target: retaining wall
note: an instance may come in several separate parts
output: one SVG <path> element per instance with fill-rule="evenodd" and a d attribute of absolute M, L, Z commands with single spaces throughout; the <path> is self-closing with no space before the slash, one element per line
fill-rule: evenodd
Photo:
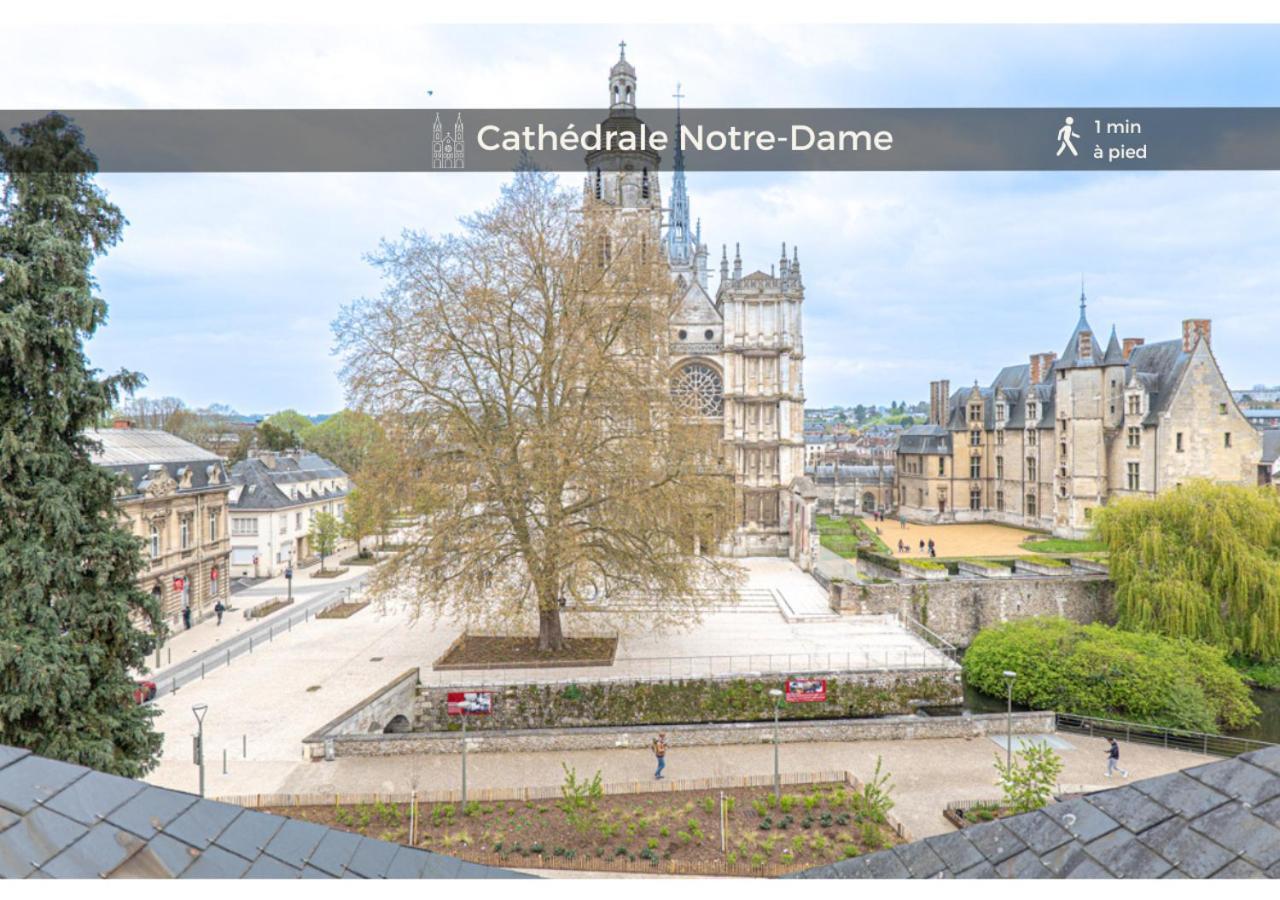
<path fill-rule="evenodd" d="M 1084 624 L 1101 621 L 1109 624 L 1114 623 L 1113 583 L 1104 575 L 1084 573 L 1035 578 L 981 579 L 974 578 L 924 582 L 893 582 L 885 584 L 836 583 L 831 586 L 832 608 L 847 614 L 897 614 L 913 618 L 943 638 L 960 647 L 967 647 L 980 629 L 1007 621 L 1040 616 L 1058 616 Z"/>
<path fill-rule="evenodd" d="M 415 667 L 407 670 L 389 683 L 351 707 L 304 739 L 304 744 L 315 743 L 323 744 L 324 739 L 345 735 L 379 733 L 397 716 L 403 716 L 409 725 L 413 722 L 420 670 Z"/>
<path fill-rule="evenodd" d="M 916 716 L 779 723 L 778 736 L 779 743 L 967 738 L 1006 733 L 1007 722 L 1005 714 L 930 717 Z M 543 729 L 516 731 L 467 732 L 467 752 L 527 752 L 634 748 L 647 749 L 658 731 L 658 727 Z M 330 738 L 334 757 L 371 757 L 461 753 L 463 736 L 459 733 L 411 734 L 336 735 Z M 765 723 L 699 724 L 662 726 L 671 747 L 772 743 L 774 734 L 773 722 Z M 1054 732 L 1056 715 L 1051 711 L 1013 714 L 1012 725 L 1013 734 L 1041 734 Z M 314 761 L 325 759 L 325 742 L 314 735 L 303 742 L 308 756 Z"/>

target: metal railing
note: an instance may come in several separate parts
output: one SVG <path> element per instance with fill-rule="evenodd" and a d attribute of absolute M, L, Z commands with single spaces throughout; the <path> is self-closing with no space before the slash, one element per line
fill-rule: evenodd
<path fill-rule="evenodd" d="M 1217 735 L 1124 721 L 1056 713 L 1056 730 L 1106 738 L 1112 737 L 1128 742 L 1146 744 L 1214 756 L 1231 757 L 1244 753 L 1278 745 L 1267 742 L 1224 735 Z"/>
<path fill-rule="evenodd" d="M 804 675 L 869 671 L 953 668 L 954 663 L 944 650 L 912 644 L 896 644 L 860 651 L 839 651 L 806 653 L 740 654 L 677 657 L 648 657 L 617 659 L 610 667 L 592 666 L 510 670 L 510 675 L 501 670 L 485 669 L 421 672 L 421 683 L 426 686 L 460 686 L 477 687 L 548 682 L 555 683 L 576 681 L 571 673 L 579 671 L 593 683 L 607 682 L 670 681 L 703 678 L 748 677 L 771 673 Z"/>
<path fill-rule="evenodd" d="M 958 657 L 958 648 L 913 618 L 899 613 L 895 615 L 901 626 L 954 662 Z"/>

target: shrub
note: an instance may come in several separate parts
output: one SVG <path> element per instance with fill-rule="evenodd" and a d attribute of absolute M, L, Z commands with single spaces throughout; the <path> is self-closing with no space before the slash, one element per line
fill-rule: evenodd
<path fill-rule="evenodd" d="M 1220 650 L 1190 640 L 1121 630 L 1101 624 L 1079 625 L 1060 618 L 1039 618 L 1007 623 L 983 630 L 975 637 L 963 660 L 967 682 L 984 693 L 1004 697 L 1007 688 L 1002 672 L 1009 669 L 1018 672 L 1013 684 L 1013 699 L 1024 706 L 1074 714 L 1119 719 L 1211 733 L 1245 727 L 1257 719 L 1258 711 L 1240 674 L 1229 666 Z"/>
<path fill-rule="evenodd" d="M 785 814 L 790 813 L 798 798 L 796 796 L 787 794 L 789 795 L 783 795 L 780 800 L 780 809 Z"/>
<path fill-rule="evenodd" d="M 882 758 L 878 756 L 871 779 L 863 784 L 860 796 L 862 809 L 865 815 L 869 816 L 874 822 L 883 823 L 894 804 L 889 795 L 893 789 L 888 772 L 882 773 Z"/>
<path fill-rule="evenodd" d="M 769 804 L 765 801 L 760 799 L 752 800 L 752 806 L 757 815 L 761 818 L 765 817 L 769 808 Z"/>
<path fill-rule="evenodd" d="M 1052 796 L 1057 777 L 1063 769 L 1063 762 L 1046 742 L 1035 742 L 1017 752 L 1008 765 L 997 755 L 995 759 L 995 766 L 999 775 L 997 784 L 1003 788 L 1005 805 L 1015 814 L 1033 811 L 1046 805 Z"/>
<path fill-rule="evenodd" d="M 705 813 L 709 815 L 713 814 L 716 810 L 716 798 L 711 796 L 707 796 L 700 802 Z"/>

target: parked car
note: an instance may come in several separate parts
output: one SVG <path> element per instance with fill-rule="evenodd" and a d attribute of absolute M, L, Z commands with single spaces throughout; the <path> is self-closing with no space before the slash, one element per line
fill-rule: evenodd
<path fill-rule="evenodd" d="M 142 680 L 135 683 L 134 697 L 135 703 L 140 705 L 148 702 L 154 699 L 157 693 L 157 687 L 154 682 Z"/>

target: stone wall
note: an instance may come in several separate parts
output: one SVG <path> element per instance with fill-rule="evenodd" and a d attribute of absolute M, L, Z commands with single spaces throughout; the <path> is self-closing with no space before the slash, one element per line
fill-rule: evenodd
<path fill-rule="evenodd" d="M 778 730 L 779 743 L 968 738 L 1004 733 L 1008 723 L 1004 714 L 930 717 L 907 716 L 873 719 L 781 723 Z M 467 732 L 467 752 L 521 752 L 648 748 L 658 729 L 651 727 L 619 727 Z M 461 753 L 463 736 L 457 732 L 442 734 L 341 735 L 331 739 L 334 757 L 371 757 Z M 671 725 L 662 727 L 672 748 L 771 743 L 774 731 L 771 723 L 756 723 Z M 1014 734 L 1043 734 L 1055 731 L 1054 712 L 1014 713 L 1011 726 Z M 324 742 L 310 737 L 304 743 L 309 758 L 315 762 L 325 758 Z"/>
<path fill-rule="evenodd" d="M 1113 583 L 1103 575 L 1081 574 L 1037 578 L 981 579 L 954 579 L 942 582 L 895 582 L 884 584 L 832 584 L 832 607 L 846 614 L 899 614 L 913 618 L 943 638 L 960 647 L 966 647 L 981 629 L 1007 621 L 1040 616 L 1059 616 L 1079 623 L 1114 622 Z"/>
<path fill-rule="evenodd" d="M 406 731 L 412 727 L 419 676 L 419 669 L 415 667 L 407 670 L 389 683 L 351 707 L 304 739 L 304 744 L 344 735 L 379 733 L 400 716 Z"/>
<path fill-rule="evenodd" d="M 494 688 L 493 714 L 469 720 L 468 731 L 514 730 L 569 727 L 649 725 L 697 722 L 736 722 L 772 720 L 774 704 L 767 691 L 782 686 L 784 674 L 759 674 L 716 678 L 659 681 L 621 680 L 509 685 Z M 827 701 L 819 703 L 784 703 L 780 714 L 783 719 L 838 717 L 854 718 L 912 713 L 919 706 L 957 705 L 963 701 L 958 668 L 951 664 L 931 668 L 864 670 L 849 672 L 804 672 L 805 677 L 827 679 Z M 446 687 L 421 687 L 419 691 L 414 722 L 416 732 L 459 730 L 460 722 L 446 714 Z M 478 684 L 467 689 L 484 690 L 486 686 Z"/>

